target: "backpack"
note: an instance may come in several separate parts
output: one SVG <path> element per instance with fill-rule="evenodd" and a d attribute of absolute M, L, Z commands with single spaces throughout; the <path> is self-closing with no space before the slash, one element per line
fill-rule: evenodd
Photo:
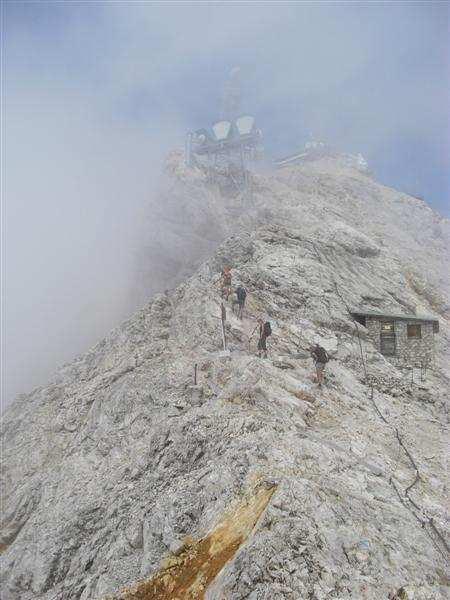
<path fill-rule="evenodd" d="M 232 280 L 232 276 L 230 271 L 223 271 L 222 276 L 222 284 L 226 286 L 231 286 Z"/>
<path fill-rule="evenodd" d="M 272 331 L 270 321 L 269 323 L 268 321 L 264 323 L 263 329 L 263 333 L 265 337 L 269 337 L 271 335 Z"/>
<path fill-rule="evenodd" d="M 246 297 L 247 293 L 244 287 L 239 286 L 236 291 L 238 301 L 242 304 L 244 304 Z"/>
<path fill-rule="evenodd" d="M 317 362 L 326 364 L 329 360 L 327 354 L 324 348 L 320 346 L 318 346 L 315 350 L 315 354 L 317 358 Z"/>

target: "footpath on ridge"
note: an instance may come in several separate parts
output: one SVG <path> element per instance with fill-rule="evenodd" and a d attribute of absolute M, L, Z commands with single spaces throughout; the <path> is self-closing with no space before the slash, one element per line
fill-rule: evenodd
<path fill-rule="evenodd" d="M 448 485 L 445 412 L 448 400 L 450 331 L 447 308 L 449 284 L 445 264 L 450 238 L 449 224 L 420 201 L 380 185 L 366 175 L 331 161 L 312 164 L 254 177 L 252 198 L 223 199 L 198 173 L 177 163 L 169 185 L 174 214 L 195 216 L 196 228 L 175 257 L 176 271 L 164 273 L 177 284 L 152 296 L 141 309 L 76 361 L 61 368 L 49 384 L 17 399 L 4 414 L 2 437 L 3 512 L 1 582 L 4 600 L 98 600 L 106 598 L 220 600 L 381 599 L 402 588 L 413 600 L 441 600 L 448 594 L 448 513 L 445 496 Z M 346 305 L 393 313 L 416 312 L 439 317 L 440 330 L 436 338 L 436 358 L 423 381 L 392 365 L 376 350 L 361 327 L 358 336 Z M 242 322 L 227 307 L 226 336 L 228 353 L 223 352 L 218 278 L 225 264 L 233 267 L 233 285 L 243 284 L 249 293 Z M 307 348 L 318 340 L 331 355 L 322 389 L 317 388 Z M 256 356 L 256 333 L 249 347 L 248 338 L 260 315 L 272 323 L 267 360 Z M 214 216 L 215 228 L 187 272 L 190 248 Z M 242 202 L 239 210 L 228 211 L 227 204 Z"/>

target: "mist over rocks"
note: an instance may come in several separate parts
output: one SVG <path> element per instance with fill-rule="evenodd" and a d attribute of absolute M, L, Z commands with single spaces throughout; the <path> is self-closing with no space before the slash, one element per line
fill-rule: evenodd
<path fill-rule="evenodd" d="M 267 173 L 252 173 L 252 193 L 227 196 L 209 183 L 201 169 L 187 169 L 176 151 L 169 157 L 160 205 L 166 207 L 140 266 L 149 263 L 146 286 L 164 278 L 162 289 L 147 298 L 144 307 L 77 360 L 61 368 L 49 384 L 21 397 L 5 411 L 2 432 L 2 600 L 98 600 L 106 598 L 202 598 L 206 600 L 357 599 L 380 600 L 403 586 L 409 599 L 434 600 L 448 597 L 446 545 L 416 518 L 430 519 L 448 541 L 446 421 L 450 375 L 448 310 L 450 283 L 448 268 L 450 224 L 421 201 L 378 184 L 366 171 L 335 156 Z M 378 312 L 427 314 L 440 320 L 435 359 L 424 378 L 408 385 L 404 372 L 378 353 L 361 327 L 360 339 L 376 405 L 366 384 L 354 325 L 335 289 L 336 283 L 349 306 Z M 228 354 L 221 351 L 219 273 L 224 264 L 232 265 L 234 285 L 243 283 L 249 294 L 242 322 L 227 305 Z M 318 340 L 331 354 L 323 390 L 313 382 L 309 346 Z M 272 322 L 268 360 L 257 358 L 255 339 L 249 340 L 257 315 Z M 393 429 L 399 431 L 421 474 L 412 487 L 416 474 Z M 407 502 L 406 489 L 419 511 Z M 197 384 L 192 380 L 197 363 Z"/>

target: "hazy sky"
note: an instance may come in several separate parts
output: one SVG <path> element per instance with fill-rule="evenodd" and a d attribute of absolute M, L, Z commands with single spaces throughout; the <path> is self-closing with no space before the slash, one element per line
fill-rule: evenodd
<path fill-rule="evenodd" d="M 266 154 L 276 157 L 297 150 L 311 133 L 350 152 L 362 152 L 378 179 L 393 187 L 421 196 L 442 214 L 449 215 L 450 138 L 448 116 L 450 80 L 449 4 L 436 2 L 271 3 L 21 2 L 3 2 L 3 94 L 2 233 L 3 398 L 6 402 L 15 394 L 45 381 L 56 367 L 88 347 L 136 307 L 130 294 L 135 254 L 145 234 L 141 221 L 156 184 L 161 160 L 168 149 L 182 142 L 185 130 L 207 125 L 218 116 L 224 80 L 232 66 L 240 65 L 244 76 L 244 109 L 254 114 L 265 135 Z"/>

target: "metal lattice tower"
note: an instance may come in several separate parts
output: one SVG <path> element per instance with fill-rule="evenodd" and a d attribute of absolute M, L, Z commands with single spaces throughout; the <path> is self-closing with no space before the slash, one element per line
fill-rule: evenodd
<path fill-rule="evenodd" d="M 220 184 L 222 189 L 229 189 L 237 192 L 248 189 L 249 185 L 248 161 L 258 159 L 262 152 L 262 132 L 255 127 L 255 120 L 253 116 L 240 114 L 240 110 L 242 94 L 241 87 L 241 71 L 237 66 L 231 70 L 230 76 L 225 86 L 221 111 L 222 119 L 213 124 L 211 128 L 205 128 L 188 133 L 186 140 L 185 156 L 187 165 L 200 167 L 207 171 L 209 180 Z"/>

